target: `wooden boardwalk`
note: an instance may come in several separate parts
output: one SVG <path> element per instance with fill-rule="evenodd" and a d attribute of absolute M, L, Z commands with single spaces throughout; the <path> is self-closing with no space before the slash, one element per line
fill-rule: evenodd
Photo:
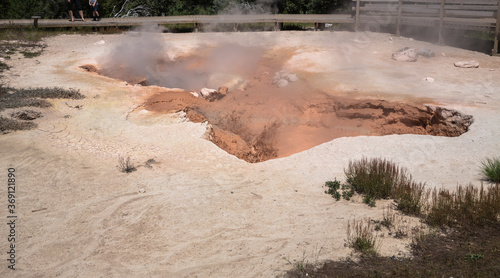
<path fill-rule="evenodd" d="M 234 24 L 237 31 L 237 24 L 254 23 L 274 23 L 275 30 L 279 30 L 280 23 L 315 23 L 315 30 L 321 24 L 328 23 L 353 24 L 355 31 L 361 30 L 362 25 L 366 31 L 375 31 L 382 26 L 396 25 L 396 35 L 399 35 L 400 25 L 435 27 L 439 34 L 439 42 L 444 44 L 443 33 L 445 29 L 481 30 L 494 33 L 495 37 L 492 54 L 497 55 L 500 35 L 500 0 L 353 0 L 353 14 L 264 14 L 242 15 L 198 15 L 150 17 L 104 18 L 100 21 L 79 21 L 71 22 L 66 19 L 43 19 L 39 18 L 15 20 L 9 19 L 0 21 L 0 28 L 27 27 L 31 26 L 51 28 L 58 27 L 113 27 L 128 26 L 151 25 L 192 24 L 196 32 L 199 26 L 207 24 Z"/>
<path fill-rule="evenodd" d="M 66 19 L 38 19 L 38 27 L 70 27 L 77 26 L 98 27 L 121 26 L 133 26 L 153 24 L 163 25 L 176 24 L 213 24 L 236 23 L 349 23 L 353 24 L 354 20 L 350 15 L 346 14 L 263 14 L 259 15 L 199 15 L 177 16 L 151 17 L 104 18 L 100 21 L 95 21 L 87 20 L 84 22 L 80 20 L 75 20 L 75 22 L 71 22 Z M 34 20 L 30 19 L 10 20 L 0 20 L 0 28 L 23 27 L 34 26 Z"/>

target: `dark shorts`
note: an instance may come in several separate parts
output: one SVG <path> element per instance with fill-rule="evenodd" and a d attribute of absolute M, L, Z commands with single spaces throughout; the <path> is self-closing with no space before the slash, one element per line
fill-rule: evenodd
<path fill-rule="evenodd" d="M 68 3 L 68 10 L 72 10 L 73 3 L 75 5 L 77 10 L 79 11 L 82 10 L 82 6 L 81 5 L 80 0 L 72 0 L 66 3 Z"/>
<path fill-rule="evenodd" d="M 95 6 L 90 6 L 90 8 L 93 12 L 97 12 L 98 8 L 98 1 Z"/>

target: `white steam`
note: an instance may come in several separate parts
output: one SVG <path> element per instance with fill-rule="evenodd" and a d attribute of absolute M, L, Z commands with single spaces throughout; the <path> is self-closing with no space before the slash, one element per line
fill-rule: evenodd
<path fill-rule="evenodd" d="M 221 86 L 227 86 L 233 89 L 241 86 L 245 79 L 252 75 L 256 69 L 264 51 L 264 47 L 254 46 L 245 46 L 234 42 L 228 43 L 218 42 L 196 48 L 190 54 L 183 56 L 171 57 L 167 54 L 172 49 L 159 31 L 148 28 L 137 32 L 131 32 L 125 36 L 123 40 L 114 46 L 106 56 L 102 57 L 99 61 L 102 74 L 115 78 L 121 79 L 131 83 L 137 83 L 146 80 L 148 85 L 157 85 L 170 88 L 180 88 L 190 91 L 198 91 L 204 87 L 217 88 Z"/>

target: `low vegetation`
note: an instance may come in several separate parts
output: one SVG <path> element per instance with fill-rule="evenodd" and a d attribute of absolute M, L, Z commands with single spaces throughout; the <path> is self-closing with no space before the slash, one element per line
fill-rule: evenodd
<path fill-rule="evenodd" d="M 356 193 L 363 195 L 363 202 L 372 207 L 376 206 L 376 200 L 392 198 L 396 201 L 397 209 L 408 215 L 420 215 L 424 209 L 424 205 L 425 199 L 429 197 L 429 192 L 425 190 L 425 184 L 415 182 L 405 168 L 398 167 L 395 163 L 381 159 L 370 159 L 364 158 L 358 161 L 352 161 L 344 171 L 346 178 L 346 184 L 341 184 L 338 180 L 325 182 L 325 186 L 329 189 L 325 193 L 332 195 L 336 200 L 340 200 L 340 196 L 348 200 Z M 343 192 L 338 192 L 341 187 Z"/>
<path fill-rule="evenodd" d="M 137 169 L 131 161 L 129 156 L 125 160 L 125 158 L 120 156 L 118 160 L 119 165 L 118 166 L 121 172 L 128 173 L 130 173 L 136 171 Z"/>
<path fill-rule="evenodd" d="M 33 107 L 46 108 L 52 106 L 50 102 L 45 99 L 81 99 L 85 97 L 78 90 L 70 89 L 65 89 L 57 87 L 49 88 L 39 88 L 17 89 L 0 85 L 0 111 L 7 109 L 11 109 L 27 107 Z M 35 123 L 13 119 L 16 118 L 20 118 L 17 113 L 11 113 L 11 118 L 2 117 L 0 127 L 0 132 L 5 133 L 9 131 L 24 130 L 33 128 L 37 126 Z M 29 121 L 33 119 L 25 119 Z"/>
<path fill-rule="evenodd" d="M 369 219 L 358 221 L 354 219 L 354 220 L 348 222 L 347 231 L 347 241 L 348 245 L 356 251 L 366 256 L 373 256 L 377 255 L 377 237 L 374 233 L 374 227 Z"/>
<path fill-rule="evenodd" d="M 4 133 L 8 131 L 25 130 L 26 130 L 38 127 L 37 126 L 36 124 L 32 122 L 22 121 L 17 120 L 0 116 L 0 133 Z"/>
<path fill-rule="evenodd" d="M 424 184 L 414 182 L 408 174 L 390 162 L 378 159 L 376 161 L 364 159 L 360 161 L 350 163 L 346 173 L 351 175 L 350 181 L 355 181 L 355 188 L 362 188 L 361 194 L 375 196 L 379 189 L 373 184 L 378 184 L 384 192 L 390 192 L 389 197 L 395 200 L 394 208 L 405 214 L 418 215 L 424 223 L 434 228 L 436 232 L 424 233 L 420 231 L 413 233 L 412 259 L 404 258 L 369 256 L 363 256 L 356 262 L 350 260 L 325 262 L 322 266 L 314 265 L 307 265 L 301 271 L 293 270 L 286 273 L 284 277 L 500 277 L 500 269 L 497 264 L 500 250 L 500 191 L 499 182 L 486 186 L 460 185 L 453 191 L 445 189 L 426 189 Z M 350 247 L 362 254 L 367 254 L 370 246 L 376 246 L 374 231 L 379 231 L 384 227 L 392 231 L 394 237 L 407 237 L 410 233 L 409 226 L 396 227 L 397 217 L 389 207 L 384 212 L 382 221 L 370 221 L 376 225 L 372 230 L 367 222 L 349 222 L 347 240 Z M 484 168 L 493 169 L 498 160 L 488 159 L 483 164 L 483 175 Z M 337 180 L 331 190 L 336 193 L 341 186 Z M 356 183 L 362 181 L 367 183 L 375 182 L 369 185 Z M 357 177 L 355 173 L 360 173 L 361 177 Z M 387 184 L 393 185 L 388 188 Z"/>
<path fill-rule="evenodd" d="M 484 161 L 482 163 L 482 173 L 486 179 L 487 180 L 493 183 L 500 183 L 500 157 L 496 157 L 498 158 L 488 158 Z"/>

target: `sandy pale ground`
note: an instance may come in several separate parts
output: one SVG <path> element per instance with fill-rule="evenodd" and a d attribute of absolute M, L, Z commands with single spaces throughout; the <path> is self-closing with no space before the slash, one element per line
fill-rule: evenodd
<path fill-rule="evenodd" d="M 268 33 L 158 34 L 176 51 L 185 51 L 212 40 L 259 44 L 269 47 L 301 47 L 286 64 L 286 69 L 299 74 L 311 74 L 316 86 L 329 93 L 355 97 L 435 103 L 473 115 L 475 120 L 468 133 L 453 138 L 416 135 L 340 138 L 288 157 L 251 164 L 228 154 L 204 138 L 207 125 L 188 122 L 178 115 L 151 114 L 137 109 L 147 97 L 157 92 L 158 88 L 136 86 L 81 70 L 80 65 L 94 63 L 126 35 L 66 35 L 45 39 L 48 46 L 42 56 L 32 59 L 12 59 L 2 81 L 12 87 L 34 87 L 57 86 L 79 89 L 88 98 L 81 100 L 53 100 L 54 108 L 44 109 L 36 130 L 0 135 L 2 189 L 1 196 L 2 217 L 6 220 L 7 168 L 15 167 L 17 176 L 16 272 L 8 270 L 6 261 L 8 226 L 0 226 L 1 277 L 274 277 L 293 267 L 288 261 L 318 261 L 347 257 L 352 251 L 345 246 L 347 220 L 369 217 L 380 220 L 386 202 L 379 201 L 374 209 L 359 202 L 336 201 L 322 192 L 325 180 L 343 179 L 343 170 L 350 160 L 364 157 L 384 157 L 408 168 L 416 180 L 425 182 L 430 186 L 452 188 L 458 184 L 481 184 L 478 170 L 481 159 L 500 153 L 500 60 L 483 54 L 373 33 L 289 32 Z M 405 46 L 433 49 L 438 56 L 413 63 L 401 63 L 390 60 L 391 53 Z M 143 165 L 149 158 L 158 162 L 129 174 L 121 173 L 117 168 L 119 156 L 130 157 L 136 165 Z M 406 242 L 386 238 L 381 245 L 381 254 L 390 256 L 407 251 Z M 456 69 L 452 63 L 461 60 L 479 60 L 479 69 Z M 424 81 L 431 76 L 435 82 Z M 80 110 L 71 106 L 82 105 Z"/>

